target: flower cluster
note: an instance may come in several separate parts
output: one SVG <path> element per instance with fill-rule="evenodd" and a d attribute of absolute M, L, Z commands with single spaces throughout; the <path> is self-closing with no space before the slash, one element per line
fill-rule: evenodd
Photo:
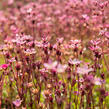
<path fill-rule="evenodd" d="M 100 45 L 98 45 L 102 42 L 97 39 L 98 40 L 91 40 L 90 48 L 92 52 L 94 55 L 93 60 L 90 62 L 85 62 L 85 56 L 83 56 L 87 53 L 85 48 L 86 47 L 82 45 L 82 41 L 76 39 L 72 40 L 70 40 L 66 45 L 66 41 L 62 38 L 56 38 L 57 42 L 53 44 L 48 37 L 44 37 L 40 40 L 35 40 L 33 36 L 22 34 L 16 34 L 15 38 L 11 39 L 9 43 L 5 41 L 5 44 L 1 46 L 1 52 L 3 55 L 5 59 L 5 64 L 1 65 L 2 77 L 3 78 L 4 76 L 4 78 L 8 77 L 7 81 L 4 80 L 4 84 L 8 83 L 7 84 L 7 91 L 10 90 L 10 92 L 6 92 L 10 95 L 10 98 L 8 101 L 8 94 L 3 100 L 7 100 L 8 104 L 10 102 L 10 104 L 11 108 L 16 107 L 23 107 L 28 108 L 26 107 L 37 108 L 53 108 L 57 106 L 59 108 L 72 108 L 70 107 L 80 108 L 84 107 L 88 108 L 105 107 L 104 102 L 108 95 L 108 92 L 105 85 L 106 84 L 104 71 L 103 73 L 102 70 L 103 67 L 101 62 L 100 64 L 101 57 L 99 56 L 99 50 L 93 48 L 100 48 L 100 55 L 105 55 L 106 53 L 102 51 L 102 49 Z M 95 95 L 93 94 L 94 92 L 99 93 L 99 95 Z M 94 102 L 96 98 L 99 98 L 99 101 Z M 6 105 L 9 106 L 7 103 Z M 98 51 L 98 55 L 97 54 Z"/>
<path fill-rule="evenodd" d="M 16 108 L 23 109 L 109 109 L 109 81 L 108 77 L 109 67 L 109 13 L 109 4 L 108 0 L 43 0 L 33 0 L 33 3 L 29 0 L 20 0 L 22 1 L 14 0 L 1 0 L 0 3 L 0 57 L 1 60 L 0 63 L 0 108 L 12 109 Z"/>

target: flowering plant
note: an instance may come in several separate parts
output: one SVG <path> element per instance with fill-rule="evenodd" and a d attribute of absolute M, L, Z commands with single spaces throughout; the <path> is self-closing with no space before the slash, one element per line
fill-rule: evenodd
<path fill-rule="evenodd" d="M 109 66 L 109 16 L 108 12 L 109 8 L 109 2 L 106 0 L 41 0 L 33 1 L 28 0 L 24 0 L 20 1 L 16 0 L 1 0 L 0 3 L 0 68 L 0 109 L 4 108 L 8 109 L 68 109 L 109 109 L 109 80 L 108 78 Z"/>

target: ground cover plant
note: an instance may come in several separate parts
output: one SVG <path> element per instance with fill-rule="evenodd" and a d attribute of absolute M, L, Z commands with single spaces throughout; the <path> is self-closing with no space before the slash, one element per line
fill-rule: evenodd
<path fill-rule="evenodd" d="M 107 0 L 20 0 L 1 0 L 0 3 L 0 109 L 109 109 L 109 1 Z"/>

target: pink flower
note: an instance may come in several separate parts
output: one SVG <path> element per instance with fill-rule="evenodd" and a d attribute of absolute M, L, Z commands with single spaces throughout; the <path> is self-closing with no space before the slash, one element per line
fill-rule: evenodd
<path fill-rule="evenodd" d="M 81 63 L 83 61 L 81 61 L 77 59 L 73 59 L 75 60 L 70 59 L 69 62 L 71 65 L 76 65 Z"/>
<path fill-rule="evenodd" d="M 22 100 L 18 99 L 14 101 L 13 100 L 13 104 L 17 107 L 19 107 L 21 104 Z"/>
<path fill-rule="evenodd" d="M 101 49 L 99 46 L 91 46 L 88 48 L 92 51 L 97 51 Z"/>
<path fill-rule="evenodd" d="M 14 0 L 8 0 L 8 5 L 12 5 L 14 2 Z"/>
<path fill-rule="evenodd" d="M 59 73 L 63 73 L 66 69 L 67 67 L 66 63 L 65 65 L 58 64 L 57 69 L 56 67 L 56 71 Z"/>
<path fill-rule="evenodd" d="M 78 95 L 79 95 L 79 92 L 78 91 L 74 91 L 73 94 Z"/>
<path fill-rule="evenodd" d="M 0 67 L 0 69 L 2 69 L 6 70 L 8 68 L 9 64 L 2 64 Z"/>
<path fill-rule="evenodd" d="M 70 44 L 69 47 L 71 48 L 73 48 L 78 47 L 76 48 L 80 47 L 81 43 L 81 40 L 71 40 L 69 44 Z"/>
<path fill-rule="evenodd" d="M 56 61 L 52 62 L 51 59 L 48 63 L 44 63 L 44 67 L 48 69 L 49 70 L 56 70 L 57 73 L 61 73 L 65 71 L 67 67 L 67 65 L 65 63 L 64 65 L 60 64 Z"/>
<path fill-rule="evenodd" d="M 88 68 L 88 66 L 84 66 L 82 67 L 78 67 L 77 69 L 77 73 L 80 74 L 87 74 L 92 71 L 94 70 L 92 68 Z"/>
<path fill-rule="evenodd" d="M 52 69 L 56 68 L 56 67 L 58 63 L 57 61 L 54 62 L 44 63 L 44 67 L 48 69 Z"/>
<path fill-rule="evenodd" d="M 60 43 L 62 43 L 64 39 L 63 37 L 61 38 L 57 38 L 57 42 Z"/>
<path fill-rule="evenodd" d="M 106 32 L 105 35 L 108 39 L 109 37 L 109 32 Z"/>
<path fill-rule="evenodd" d="M 91 44 L 96 46 L 100 44 L 101 43 L 101 39 L 99 38 L 95 39 L 97 40 L 93 40 L 89 41 L 91 42 Z"/>
<path fill-rule="evenodd" d="M 11 63 L 16 61 L 15 58 L 15 57 L 12 58 L 7 61 Z"/>
<path fill-rule="evenodd" d="M 100 78 L 95 77 L 94 80 L 94 84 L 97 85 L 101 85 L 102 83 Z"/>
<path fill-rule="evenodd" d="M 89 20 L 89 16 L 87 14 L 83 14 L 82 16 L 86 21 Z"/>

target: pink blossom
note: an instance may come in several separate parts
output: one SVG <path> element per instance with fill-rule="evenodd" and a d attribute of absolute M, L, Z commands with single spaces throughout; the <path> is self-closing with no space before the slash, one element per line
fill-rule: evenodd
<path fill-rule="evenodd" d="M 105 35 L 108 39 L 109 37 L 109 32 L 106 32 Z"/>
<path fill-rule="evenodd" d="M 67 67 L 67 65 L 65 64 L 63 65 L 59 63 L 56 61 L 52 62 L 52 61 L 47 62 L 49 63 L 44 63 L 44 67 L 50 70 L 56 70 L 57 73 L 61 73 L 65 71 Z"/>
<path fill-rule="evenodd" d="M 4 70 L 8 68 L 9 64 L 2 64 L 1 66 L 0 64 L 0 69 L 4 69 Z"/>
<path fill-rule="evenodd" d="M 8 5 L 12 5 L 14 2 L 14 0 L 8 0 Z"/>
<path fill-rule="evenodd" d="M 84 66 L 82 67 L 78 67 L 77 70 L 78 75 L 79 74 L 84 74 L 82 75 L 87 74 L 88 74 L 88 73 L 93 71 L 93 68 L 88 68 L 88 66 Z"/>
<path fill-rule="evenodd" d="M 44 63 L 44 67 L 48 69 L 52 69 L 57 68 L 55 67 L 59 64 L 58 63 L 57 61 L 51 62 L 49 60 L 49 63 Z"/>
<path fill-rule="evenodd" d="M 14 101 L 13 100 L 13 104 L 17 107 L 19 107 L 21 104 L 22 100 L 18 99 Z"/>
<path fill-rule="evenodd" d="M 79 64 L 83 61 L 81 61 L 77 59 L 73 59 L 75 60 L 70 59 L 69 62 L 70 64 L 75 65 Z"/>
<path fill-rule="evenodd" d="M 65 72 L 66 69 L 68 65 L 64 64 L 66 65 L 57 64 L 59 65 L 57 66 L 56 70 L 58 73 L 62 73 Z"/>
<path fill-rule="evenodd" d="M 101 79 L 96 77 L 95 77 L 93 82 L 94 82 L 95 85 L 101 85 L 102 83 L 101 84 Z"/>

